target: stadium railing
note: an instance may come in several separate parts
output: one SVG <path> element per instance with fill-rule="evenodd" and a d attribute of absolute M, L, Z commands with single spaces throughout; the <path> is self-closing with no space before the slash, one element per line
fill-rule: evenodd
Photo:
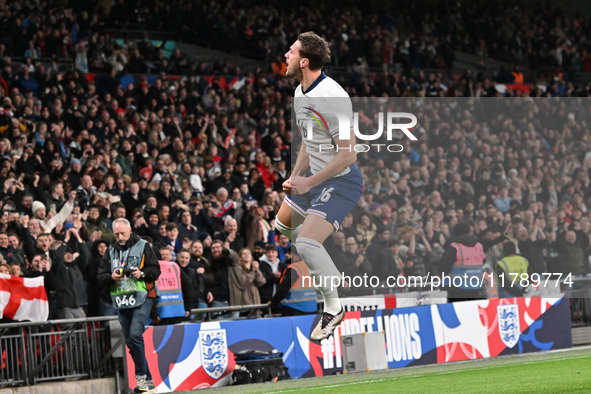
<path fill-rule="evenodd" d="M 116 371 L 111 349 L 117 346 L 111 347 L 108 325 L 104 323 L 117 318 L 113 316 L 82 319 L 52 320 L 44 322 L 17 322 L 5 324 L 0 324 L 0 352 L 2 359 L 0 373 L 0 386 L 25 385 L 31 385 L 42 382 L 65 379 L 88 378 L 97 378 Z"/>
<path fill-rule="evenodd" d="M 31 59 L 32 63 L 39 61 L 44 65 L 48 65 L 55 61 L 57 65 L 60 72 L 66 72 L 71 70 L 75 59 L 73 58 L 60 58 L 43 57 L 39 58 Z M 15 71 L 19 71 L 21 66 L 27 64 L 27 58 L 23 57 L 11 57 L 11 66 Z"/>
<path fill-rule="evenodd" d="M 92 379 L 115 375 L 117 385 L 122 363 L 118 360 L 124 353 L 124 341 L 119 330 L 111 332 L 109 322 L 117 319 L 117 315 L 79 319 L 50 320 L 43 322 L 17 322 L 0 324 L 0 387 L 34 385 L 40 383 L 61 380 Z M 226 312 L 243 312 L 255 310 L 266 310 L 270 313 L 270 306 L 266 304 L 195 309 L 191 310 L 193 316 L 208 315 L 208 321 L 213 313 Z"/>
<path fill-rule="evenodd" d="M 591 277 L 585 277 L 573 279 L 573 285 L 568 287 L 563 286 L 562 291 L 566 297 L 570 299 L 571 318 L 572 328 L 591 326 Z"/>

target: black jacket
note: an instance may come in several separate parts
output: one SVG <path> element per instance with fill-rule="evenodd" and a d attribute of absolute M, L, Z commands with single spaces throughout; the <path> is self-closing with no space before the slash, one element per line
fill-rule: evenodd
<path fill-rule="evenodd" d="M 378 236 L 375 236 L 366 251 L 366 257 L 371 264 L 374 275 L 380 278 L 380 280 L 386 280 L 387 277 L 397 274 L 398 269 L 392 265 L 393 263 L 390 257 L 390 250 L 387 244 L 387 242 L 380 240 Z"/>
<path fill-rule="evenodd" d="M 271 307 L 274 312 L 280 312 L 280 304 L 282 300 L 286 297 L 294 283 L 299 279 L 299 273 L 296 269 L 292 268 L 291 262 L 283 271 L 280 279 L 276 287 L 276 292 L 271 301 Z"/>
<path fill-rule="evenodd" d="M 541 273 L 546 271 L 544 258 L 542 254 L 542 250 L 544 247 L 544 241 L 533 241 L 528 237 L 525 241 L 519 241 L 518 247 L 521 255 L 529 261 L 531 270 L 536 273 Z"/>
<path fill-rule="evenodd" d="M 202 257 L 196 259 L 193 255 L 191 258 L 188 268 L 196 272 L 196 279 L 198 283 L 198 288 L 195 289 L 195 298 L 197 298 L 201 301 L 207 303 L 207 294 L 215 289 L 215 283 L 214 276 L 211 271 L 211 266 L 209 262 L 206 258 Z M 203 268 L 205 272 L 202 274 L 197 273 L 197 268 Z"/>
<path fill-rule="evenodd" d="M 265 285 L 259 287 L 259 292 L 261 300 L 261 303 L 266 303 L 273 300 L 274 290 L 275 285 L 279 283 L 280 278 L 276 278 L 273 271 L 272 267 L 268 263 L 264 261 L 260 261 L 259 265 L 259 269 L 264 277 L 266 281 Z M 283 272 L 287 265 L 284 263 L 279 263 L 277 271 L 279 272 Z"/>
<path fill-rule="evenodd" d="M 106 241 L 98 240 L 92 244 L 91 251 L 91 257 L 90 261 L 83 272 L 84 279 L 88 284 L 88 293 L 89 297 L 88 312 L 94 315 L 98 315 L 98 311 L 99 299 L 111 304 L 111 299 L 108 288 L 99 286 L 97 279 L 97 274 L 103 258 L 98 252 L 98 245 Z"/>
<path fill-rule="evenodd" d="M 585 254 L 579 236 L 574 243 L 567 242 L 565 238 L 565 233 L 561 233 L 558 237 L 557 241 L 554 243 L 559 256 L 560 264 L 560 272 L 566 275 L 570 274 L 575 275 L 584 275 L 590 272 L 587 260 L 585 258 Z M 521 249 L 521 242 L 520 244 L 520 251 Z"/>
<path fill-rule="evenodd" d="M 14 251 L 11 245 L 7 246 L 9 247 L 3 248 L 5 247 L 0 247 L 0 253 L 3 256 L 6 263 L 10 264 L 16 262 L 17 262 L 15 257 L 14 255 Z"/>
<path fill-rule="evenodd" d="M 230 302 L 230 278 L 229 280 L 230 269 L 235 266 L 238 266 L 238 262 L 233 259 L 229 250 L 223 248 L 223 254 L 218 258 L 212 258 L 211 263 L 211 269 L 213 276 L 213 285 L 211 290 L 216 301 L 226 301 Z"/>
<path fill-rule="evenodd" d="M 73 262 L 67 263 L 63 261 L 63 257 L 66 251 L 67 245 L 62 245 L 56 252 L 55 258 L 53 258 L 51 269 L 46 276 L 47 286 L 49 290 L 55 290 L 55 294 L 58 305 L 58 308 L 76 308 L 86 306 L 87 302 L 86 286 L 83 277 L 83 272 L 90 259 L 90 254 L 88 248 L 85 243 L 77 243 L 77 250 L 79 255 Z"/>
<path fill-rule="evenodd" d="M 186 278 L 187 283 L 187 287 L 191 288 L 191 299 L 189 300 L 185 299 L 185 294 L 183 295 L 183 299 L 187 307 L 187 302 L 189 302 L 189 309 L 198 308 L 200 291 L 199 290 L 200 286 L 199 281 L 199 277 L 195 269 L 191 268 L 188 264 L 186 267 L 181 267 L 179 263 L 179 267 L 182 274 L 181 275 Z M 185 289 L 185 282 L 181 281 L 182 288 L 184 293 Z"/>
<path fill-rule="evenodd" d="M 197 227 L 191 224 L 188 228 L 183 224 L 179 223 L 177 226 L 179 232 L 178 237 L 178 238 L 181 242 L 181 244 L 185 237 L 186 238 L 192 241 L 194 241 L 198 239 L 199 231 Z"/>
<path fill-rule="evenodd" d="M 373 271 L 373 267 L 369 261 L 365 256 L 363 262 L 357 267 L 356 262 L 359 257 L 360 253 L 354 254 L 348 253 L 350 252 L 345 252 L 342 256 L 341 261 L 335 261 L 335 264 L 339 270 L 347 276 L 353 277 L 356 276 L 362 277 L 365 274 L 372 275 Z M 399 273 L 398 266 L 392 267 L 391 271 L 397 274 Z"/>

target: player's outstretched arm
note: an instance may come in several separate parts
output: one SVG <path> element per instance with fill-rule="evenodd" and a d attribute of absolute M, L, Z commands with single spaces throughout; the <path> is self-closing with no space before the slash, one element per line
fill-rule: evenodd
<path fill-rule="evenodd" d="M 338 152 L 334 158 L 329 162 L 327 166 L 315 174 L 307 178 L 300 176 L 292 176 L 291 181 L 292 192 L 295 194 L 302 194 L 306 193 L 312 188 L 339 174 L 356 161 L 356 152 L 354 149 L 354 139 L 344 140 L 334 136 L 335 143 L 338 148 Z"/>

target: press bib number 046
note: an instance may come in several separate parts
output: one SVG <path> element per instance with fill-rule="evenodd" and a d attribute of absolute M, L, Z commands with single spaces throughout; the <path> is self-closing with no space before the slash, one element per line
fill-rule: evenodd
<path fill-rule="evenodd" d="M 136 299 L 134 295 L 132 293 L 131 295 L 125 294 L 115 295 L 115 303 L 116 301 L 118 307 L 126 306 L 131 307 L 135 305 L 136 303 Z"/>

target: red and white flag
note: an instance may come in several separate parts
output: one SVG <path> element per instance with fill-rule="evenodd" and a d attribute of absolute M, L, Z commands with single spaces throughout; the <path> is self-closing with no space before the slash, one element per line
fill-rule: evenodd
<path fill-rule="evenodd" d="M 22 278 L 0 273 L 0 318 L 4 317 L 19 321 L 47 321 L 49 312 L 48 300 L 44 284 L 44 277 L 28 278 Z"/>

